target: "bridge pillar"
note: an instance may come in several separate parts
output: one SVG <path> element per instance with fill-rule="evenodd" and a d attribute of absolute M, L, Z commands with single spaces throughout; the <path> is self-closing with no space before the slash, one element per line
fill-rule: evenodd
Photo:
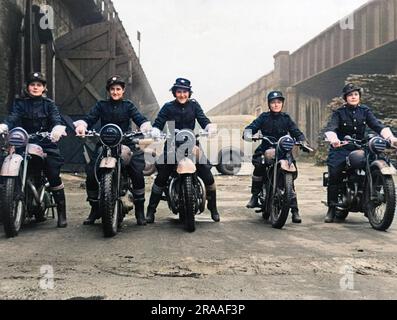
<path fill-rule="evenodd" d="M 297 89 L 294 87 L 288 87 L 286 91 L 286 99 L 285 112 L 289 113 L 292 118 L 297 122 L 299 120 L 298 105 L 298 96 Z"/>
<path fill-rule="evenodd" d="M 289 51 L 279 51 L 278 53 L 274 55 L 274 82 L 276 86 L 276 87 L 283 88 L 288 87 L 290 82 L 290 55 Z"/>

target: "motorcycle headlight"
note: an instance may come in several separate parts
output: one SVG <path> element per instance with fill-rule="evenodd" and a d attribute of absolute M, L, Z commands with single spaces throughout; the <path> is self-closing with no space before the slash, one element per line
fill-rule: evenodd
<path fill-rule="evenodd" d="M 108 124 L 103 127 L 100 131 L 100 142 L 104 145 L 111 148 L 116 146 L 120 144 L 123 138 L 123 134 L 122 129 L 118 126 L 114 124 Z"/>
<path fill-rule="evenodd" d="M 285 137 L 280 138 L 279 143 L 278 143 L 281 150 L 285 152 L 289 152 L 292 151 L 293 147 L 294 147 L 295 143 L 292 137 L 288 136 L 283 136 Z"/>
<path fill-rule="evenodd" d="M 17 147 L 17 148 L 24 147 L 28 144 L 29 140 L 29 134 L 22 128 L 18 127 L 13 129 L 9 132 L 7 140 L 9 145 Z"/>
<path fill-rule="evenodd" d="M 371 151 L 372 152 L 377 154 L 382 153 L 386 150 L 387 146 L 387 141 L 380 137 L 373 137 L 369 142 L 369 148 Z"/>

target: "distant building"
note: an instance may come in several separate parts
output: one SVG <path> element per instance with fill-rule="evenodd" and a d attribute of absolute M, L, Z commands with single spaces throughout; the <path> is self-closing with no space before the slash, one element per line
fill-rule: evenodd
<path fill-rule="evenodd" d="M 285 110 L 293 116 L 312 144 L 317 146 L 317 137 L 330 112 L 326 107 L 332 99 L 338 96 L 348 77 L 352 75 L 367 75 L 372 79 L 377 79 L 372 75 L 397 75 L 397 0 L 375 0 L 369 2 L 350 15 L 337 22 L 291 54 L 287 51 L 280 51 L 274 57 L 274 70 L 251 84 L 209 111 L 208 115 L 229 115 L 244 114 L 257 115 L 268 110 L 264 97 L 268 91 L 276 89 L 284 91 L 287 97 L 287 101 Z M 383 103 L 395 103 L 387 98 Z M 380 77 L 383 87 L 385 77 Z M 378 89 L 376 95 L 382 94 Z M 388 88 L 385 92 L 391 92 Z"/>

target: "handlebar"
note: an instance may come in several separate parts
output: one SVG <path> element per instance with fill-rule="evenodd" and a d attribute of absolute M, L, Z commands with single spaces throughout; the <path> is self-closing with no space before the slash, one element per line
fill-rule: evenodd
<path fill-rule="evenodd" d="M 44 138 L 49 138 L 51 137 L 51 133 L 49 132 L 37 132 L 33 134 L 29 134 L 29 139 L 37 138 L 41 138 L 46 139 Z"/>
<path fill-rule="evenodd" d="M 341 147 L 349 145 L 350 145 L 354 146 L 358 148 L 364 148 L 368 146 L 370 140 L 376 136 L 371 136 L 364 139 L 355 139 L 348 135 L 344 137 L 344 138 L 341 142 L 340 148 Z M 389 141 L 383 138 L 382 139 L 386 141 L 386 145 L 387 149 L 397 149 L 397 147 L 393 146 Z"/>
<path fill-rule="evenodd" d="M 123 134 L 123 141 L 128 140 L 135 144 L 141 144 L 145 145 L 150 144 L 157 140 L 165 137 L 165 134 L 162 134 L 159 138 L 155 138 L 149 133 L 150 134 L 143 133 L 140 131 L 130 131 L 132 132 L 127 132 Z M 95 130 L 87 130 L 85 134 L 83 135 L 78 135 L 76 136 L 82 138 L 91 137 L 100 137 L 100 133 Z"/>
<path fill-rule="evenodd" d="M 265 141 L 269 143 L 272 147 L 277 147 L 278 143 L 277 139 L 275 137 L 267 136 L 261 136 L 257 137 L 253 137 L 252 140 L 253 141 Z M 302 151 L 310 153 L 310 152 L 314 152 L 315 150 L 305 143 L 301 141 L 297 141 L 296 140 L 295 145 L 299 147 Z"/>

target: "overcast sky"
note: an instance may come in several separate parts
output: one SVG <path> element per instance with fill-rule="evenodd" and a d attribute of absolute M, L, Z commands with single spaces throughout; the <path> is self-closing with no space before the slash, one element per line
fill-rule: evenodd
<path fill-rule="evenodd" d="M 112 0 L 127 31 L 134 48 L 138 53 L 137 29 L 142 33 L 141 52 L 141 63 L 160 105 L 173 99 L 169 90 L 177 77 L 186 77 L 192 81 L 194 96 L 207 111 L 267 73 L 273 70 L 273 55 L 281 50 L 294 51 L 334 23 L 350 14 L 368 1 L 364 0 L 280 0 L 274 1 L 262 0 Z"/>

